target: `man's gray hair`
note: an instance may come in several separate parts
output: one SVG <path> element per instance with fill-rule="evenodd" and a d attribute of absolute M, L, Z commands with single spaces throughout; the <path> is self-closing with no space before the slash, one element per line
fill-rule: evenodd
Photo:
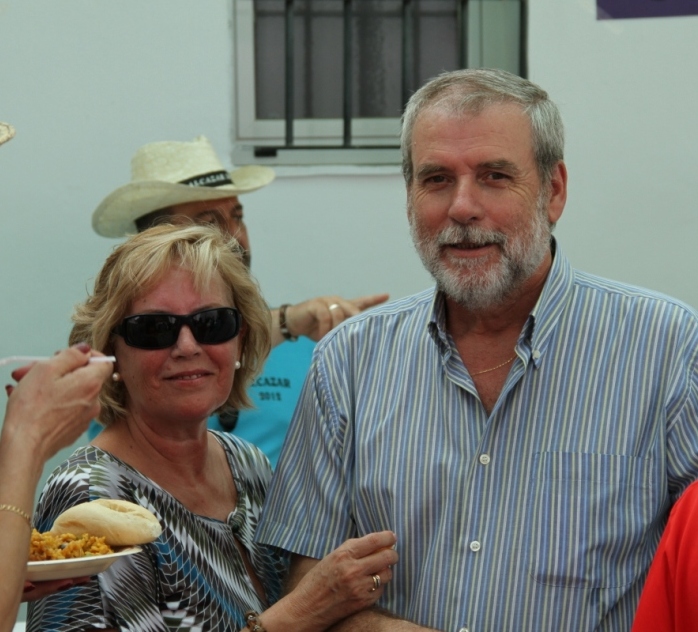
<path fill-rule="evenodd" d="M 430 81 L 413 94 L 406 106 L 402 119 L 401 147 L 403 172 L 407 185 L 411 185 L 413 177 L 412 152 L 412 140 L 415 121 L 427 109 L 440 109 L 455 115 L 477 115 L 490 106 L 496 104 L 515 104 L 520 106 L 531 122 L 534 155 L 541 182 L 545 187 L 549 184 L 555 165 L 564 158 L 564 129 L 559 111 L 546 92 L 534 83 L 506 71 L 494 69 L 466 69 L 443 73 Z"/>

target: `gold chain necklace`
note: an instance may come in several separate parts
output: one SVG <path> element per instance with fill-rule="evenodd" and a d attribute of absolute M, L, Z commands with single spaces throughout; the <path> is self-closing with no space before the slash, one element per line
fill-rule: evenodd
<path fill-rule="evenodd" d="M 490 372 L 503 367 L 509 364 L 516 359 L 517 355 L 518 354 L 514 354 L 514 356 L 502 363 L 494 367 L 481 371 L 475 373 L 471 373 L 471 377 L 479 375 Z"/>

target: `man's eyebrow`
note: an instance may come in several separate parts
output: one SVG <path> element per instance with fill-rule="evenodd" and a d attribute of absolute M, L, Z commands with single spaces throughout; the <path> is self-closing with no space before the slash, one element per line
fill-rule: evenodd
<path fill-rule="evenodd" d="M 437 173 L 442 173 L 445 169 L 445 167 L 436 163 L 427 163 L 422 165 L 417 169 L 415 174 L 415 178 L 422 179 L 430 176 Z"/>
<path fill-rule="evenodd" d="M 518 175 L 520 171 L 519 167 L 514 163 L 506 159 L 500 159 L 496 160 L 484 162 L 479 165 L 480 168 L 483 169 L 499 171 L 505 171 L 513 175 Z"/>

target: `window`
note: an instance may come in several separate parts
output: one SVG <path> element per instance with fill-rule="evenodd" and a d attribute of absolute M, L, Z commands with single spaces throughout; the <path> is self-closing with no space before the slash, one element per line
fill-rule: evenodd
<path fill-rule="evenodd" d="M 403 106 L 413 91 L 437 73 L 462 67 L 500 67 L 523 75 L 525 68 L 524 42 L 525 0 L 234 0 L 236 99 L 236 141 L 235 162 L 262 162 L 270 164 L 399 164 L 399 121 Z"/>

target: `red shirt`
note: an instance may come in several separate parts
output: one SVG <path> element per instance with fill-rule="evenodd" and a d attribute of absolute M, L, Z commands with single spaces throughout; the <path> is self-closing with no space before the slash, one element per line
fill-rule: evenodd
<path fill-rule="evenodd" d="M 698 632 L 698 482 L 694 482 L 685 491 L 673 508 L 649 572 L 640 600 L 631 632 Z"/>

